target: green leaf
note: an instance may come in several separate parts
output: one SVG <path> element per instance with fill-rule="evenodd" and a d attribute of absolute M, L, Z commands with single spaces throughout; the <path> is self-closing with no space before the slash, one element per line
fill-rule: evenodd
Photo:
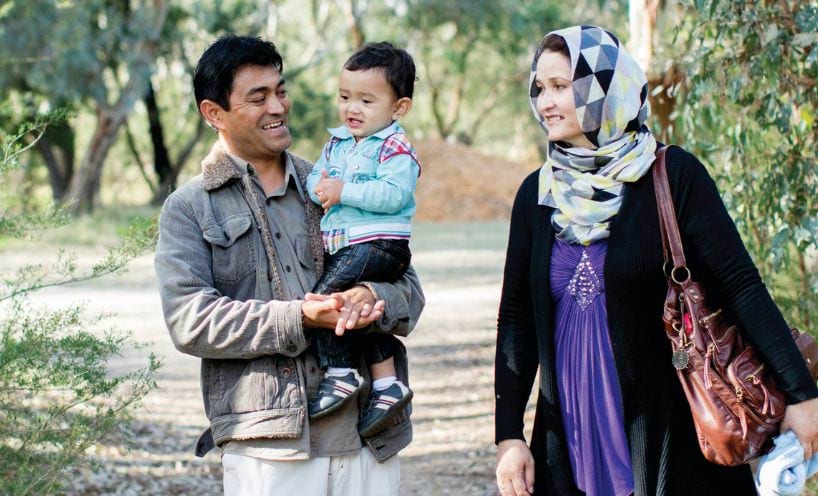
<path fill-rule="evenodd" d="M 764 45 L 769 45 L 777 38 L 779 34 L 779 30 L 777 25 L 772 24 L 767 27 L 764 33 L 762 39 Z"/>
<path fill-rule="evenodd" d="M 814 125 L 815 121 L 815 117 L 814 113 L 810 111 L 808 107 L 805 106 L 800 108 L 799 115 L 802 121 L 810 128 Z"/>
<path fill-rule="evenodd" d="M 719 0 L 712 0 L 711 5 L 710 3 L 709 15 L 711 19 L 714 16 L 716 9 L 719 3 Z"/>
<path fill-rule="evenodd" d="M 800 6 L 800 9 L 795 18 L 795 22 L 800 31 L 805 32 L 813 32 L 818 30 L 818 6 L 813 3 Z"/>
<path fill-rule="evenodd" d="M 774 236 L 771 245 L 772 263 L 775 268 L 781 268 L 788 255 L 787 248 L 791 233 L 789 227 L 784 227 Z"/>
<path fill-rule="evenodd" d="M 815 46 L 818 42 L 818 33 L 812 32 L 807 33 L 800 33 L 795 35 L 792 39 L 792 43 L 794 46 L 803 47 Z"/>
<path fill-rule="evenodd" d="M 14 2 L 8 1 L 0 5 L 0 20 L 4 19 L 10 12 L 13 8 L 14 6 Z"/>

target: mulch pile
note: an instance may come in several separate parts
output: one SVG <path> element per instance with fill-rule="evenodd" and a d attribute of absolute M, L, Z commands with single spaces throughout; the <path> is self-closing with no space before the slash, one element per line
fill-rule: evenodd
<path fill-rule="evenodd" d="M 524 164 L 482 154 L 464 145 L 447 143 L 436 140 L 420 140 L 413 142 L 423 169 L 416 193 L 417 212 L 415 219 L 421 221 L 465 221 L 509 219 L 515 194 L 522 180 L 540 164 Z"/>

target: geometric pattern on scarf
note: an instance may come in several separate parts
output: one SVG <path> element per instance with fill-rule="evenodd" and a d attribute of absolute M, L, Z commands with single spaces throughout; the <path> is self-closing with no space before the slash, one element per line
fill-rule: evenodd
<path fill-rule="evenodd" d="M 582 25 L 551 32 L 565 39 L 570 54 L 572 73 L 572 87 L 578 120 L 583 133 L 596 149 L 575 147 L 563 142 L 550 142 L 546 161 L 540 172 L 539 203 L 556 208 L 552 220 L 557 236 L 564 241 L 586 245 L 609 236 L 610 221 L 619 211 L 624 183 L 636 181 L 646 173 L 654 159 L 656 140 L 645 123 L 650 111 L 647 80 L 643 70 L 612 33 L 596 26 Z M 536 102 L 539 91 L 535 83 L 537 62 L 542 53 L 539 49 L 532 60 L 530 80 L 530 101 L 535 116 L 547 134 L 547 125 L 537 110 Z"/>

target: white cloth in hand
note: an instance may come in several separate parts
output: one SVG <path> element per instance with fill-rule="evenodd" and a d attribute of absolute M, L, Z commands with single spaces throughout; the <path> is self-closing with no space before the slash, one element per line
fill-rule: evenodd
<path fill-rule="evenodd" d="M 797 437 L 791 430 L 778 436 L 774 440 L 774 449 L 760 459 L 755 478 L 756 486 L 760 496 L 797 496 L 803 491 L 806 480 L 818 471 L 818 452 L 808 461 L 804 461 L 804 450 Z"/>

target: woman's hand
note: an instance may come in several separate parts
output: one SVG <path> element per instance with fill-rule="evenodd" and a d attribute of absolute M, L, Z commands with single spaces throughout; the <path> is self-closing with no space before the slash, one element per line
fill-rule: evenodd
<path fill-rule="evenodd" d="M 502 496 L 530 496 L 534 490 L 534 460 L 530 450 L 524 441 L 517 439 L 509 439 L 498 442 L 496 477 L 498 487 Z"/>
<path fill-rule="evenodd" d="M 784 418 L 781 425 L 781 433 L 791 429 L 798 438 L 804 449 L 804 454 L 805 460 L 809 460 L 813 454 L 818 452 L 818 398 L 817 398 L 786 406 Z"/>

